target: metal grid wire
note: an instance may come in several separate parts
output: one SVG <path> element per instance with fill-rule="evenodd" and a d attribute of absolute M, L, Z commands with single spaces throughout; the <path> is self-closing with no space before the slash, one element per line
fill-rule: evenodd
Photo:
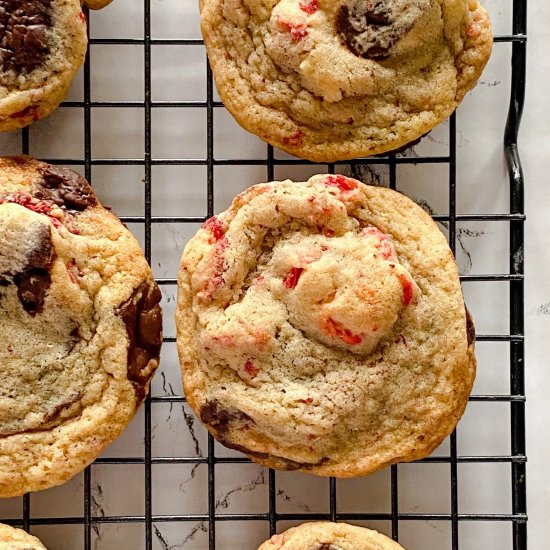
<path fill-rule="evenodd" d="M 244 458 L 221 458 L 215 456 L 213 437 L 208 435 L 208 457 L 152 457 L 151 408 L 157 403 L 184 403 L 184 396 L 149 397 L 145 403 L 145 450 L 143 458 L 99 458 L 98 464 L 144 465 L 145 514 L 136 516 L 94 516 L 92 512 L 91 467 L 84 473 L 84 506 L 82 514 L 63 518 L 31 518 L 29 494 L 23 497 L 22 518 L 3 521 L 28 529 L 36 525 L 84 525 L 84 550 L 92 549 L 92 527 L 101 523 L 140 523 L 145 525 L 145 549 L 153 549 L 153 528 L 155 522 L 205 522 L 208 527 L 208 549 L 216 549 L 216 528 L 218 522 L 259 520 L 269 523 L 270 534 L 275 534 L 280 520 L 323 520 L 337 521 L 384 520 L 391 522 L 391 535 L 398 541 L 400 525 L 403 521 L 450 521 L 452 550 L 459 550 L 459 523 L 467 521 L 494 521 L 511 523 L 513 550 L 527 549 L 524 363 L 524 265 L 522 255 L 524 240 L 524 183 L 517 145 L 517 139 L 525 93 L 526 33 L 526 0 L 511 0 L 513 4 L 513 34 L 495 36 L 496 43 L 511 43 L 512 57 L 511 99 L 504 141 L 510 184 L 510 212 L 505 214 L 480 214 L 456 215 L 457 136 L 455 115 L 451 117 L 449 127 L 449 156 L 404 157 L 393 155 L 368 159 L 368 164 L 388 165 L 390 186 L 396 188 L 398 164 L 448 164 L 449 186 L 448 216 L 433 216 L 447 225 L 451 248 L 455 251 L 458 222 L 471 221 L 509 222 L 510 273 L 498 275 L 469 275 L 461 278 L 470 281 L 504 281 L 509 283 L 510 321 L 509 335 L 477 335 L 477 341 L 508 342 L 510 358 L 510 383 L 508 395 L 479 395 L 471 397 L 471 401 L 498 402 L 509 403 L 511 410 L 511 452 L 509 456 L 458 456 L 456 433 L 451 434 L 449 456 L 427 458 L 419 462 L 448 464 L 450 469 L 450 514 L 404 513 L 398 510 L 398 466 L 391 466 L 391 513 L 341 513 L 337 511 L 337 486 L 335 478 L 329 480 L 329 512 L 323 514 L 301 513 L 279 513 L 276 507 L 277 485 L 275 472 L 270 470 L 268 476 L 268 513 L 228 514 L 217 513 L 215 500 L 216 466 L 223 463 L 240 464 L 250 462 Z M 138 165 L 144 167 L 144 216 L 122 218 L 124 222 L 142 224 L 144 229 L 145 254 L 150 262 L 152 249 L 152 228 L 154 224 L 203 222 L 205 217 L 161 217 L 152 215 L 152 167 L 159 165 L 203 165 L 207 171 L 207 218 L 214 214 L 214 167 L 222 165 L 265 165 L 267 181 L 274 179 L 275 166 L 308 164 L 300 159 L 275 159 L 273 148 L 268 145 L 265 159 L 220 159 L 214 157 L 214 110 L 222 105 L 214 99 L 212 74 L 207 66 L 207 101 L 153 102 L 151 88 L 151 46 L 200 46 L 203 41 L 194 39 L 152 39 L 151 34 L 151 0 L 144 0 L 144 39 L 90 39 L 92 45 L 131 45 L 143 47 L 145 93 L 143 101 L 117 102 L 91 101 L 89 55 L 84 70 L 84 101 L 65 102 L 62 106 L 84 108 L 84 158 L 63 159 L 63 165 L 83 165 L 86 177 L 91 178 L 92 165 Z M 180 515 L 155 515 L 152 504 L 152 464 L 206 464 L 208 471 L 208 508 L 206 514 Z M 204 160 L 153 158 L 151 121 L 154 108 L 204 108 L 207 115 L 207 154 Z M 459 463 L 510 463 L 511 470 L 512 514 L 496 514 L 458 513 L 458 467 Z M 144 110 L 144 158 L 109 159 L 92 157 L 91 112 L 96 107 L 139 108 Z M 29 153 L 29 129 L 22 131 L 22 153 Z M 334 172 L 342 164 L 354 166 L 367 161 L 359 160 L 328 165 L 328 172 Z M 159 279 L 160 285 L 175 285 L 175 279 Z M 165 338 L 170 343 L 176 338 Z"/>

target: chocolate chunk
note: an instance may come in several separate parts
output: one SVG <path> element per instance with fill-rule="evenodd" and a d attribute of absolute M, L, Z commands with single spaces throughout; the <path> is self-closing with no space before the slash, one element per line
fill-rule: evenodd
<path fill-rule="evenodd" d="M 471 315 L 468 309 L 468 308 L 465 307 L 466 315 L 466 324 L 467 340 L 468 346 L 472 345 L 475 341 L 475 327 L 472 316 Z"/>
<path fill-rule="evenodd" d="M 80 393 L 75 392 L 67 396 L 65 400 L 61 402 L 56 405 L 49 411 L 45 415 L 43 421 L 43 425 L 51 423 L 57 420 L 61 415 L 61 413 L 69 408 L 80 400 L 82 396 Z"/>
<path fill-rule="evenodd" d="M 52 12 L 52 0 L 0 0 L 0 67 L 2 71 L 14 70 L 23 73 L 28 73 L 40 66 L 50 52 L 50 39 L 47 33 L 53 25 Z"/>
<path fill-rule="evenodd" d="M 137 288 L 131 297 L 118 308 L 118 313 L 125 323 L 129 340 L 128 355 L 128 379 L 133 383 L 139 398 L 145 398 L 145 389 L 151 374 L 146 368 L 151 360 L 158 360 L 162 343 L 162 311 L 160 307 L 161 293 L 155 282 L 151 283 L 144 283 Z"/>
<path fill-rule="evenodd" d="M 227 448 L 238 451 L 261 460 L 267 460 L 276 461 L 278 469 L 289 471 L 303 469 L 310 469 L 326 462 L 329 458 L 324 458 L 320 461 L 316 463 L 302 463 L 274 455 L 251 450 L 242 445 L 234 443 L 227 438 L 227 433 L 234 422 L 240 426 L 254 424 L 254 420 L 248 415 L 242 411 L 224 406 L 217 400 L 206 401 L 206 404 L 200 409 L 200 417 L 202 422 L 216 429 L 216 439 Z"/>
<path fill-rule="evenodd" d="M 43 310 L 43 306 L 47 292 L 51 284 L 51 277 L 48 269 L 32 268 L 14 276 L 14 282 L 17 287 L 17 295 L 23 307 L 30 315 L 34 317 Z"/>
<path fill-rule="evenodd" d="M 357 56 L 375 60 L 382 60 L 388 57 L 392 46 L 403 36 L 408 32 L 414 23 L 414 18 L 406 19 L 407 23 L 401 22 L 394 12 L 395 8 L 389 0 L 352 0 L 341 5 L 337 18 L 337 30 L 344 44 Z M 408 11 L 408 6 L 401 6 L 403 10 Z"/>
<path fill-rule="evenodd" d="M 200 417 L 202 422 L 216 429 L 221 436 L 227 432 L 231 423 L 236 421 L 242 423 L 254 423 L 252 418 L 242 411 L 235 409 L 229 409 L 220 404 L 218 400 L 207 401 L 207 403 L 200 409 Z M 224 445 L 229 446 L 223 441 L 219 441 Z"/>
<path fill-rule="evenodd" d="M 295 461 L 272 454 L 253 451 L 241 445 L 233 443 L 220 436 L 220 432 L 218 432 L 217 438 L 219 442 L 228 448 L 232 449 L 261 460 L 269 460 L 275 463 L 277 469 L 289 471 L 294 471 L 302 469 L 310 469 L 323 464 L 329 459 L 325 457 L 316 463 L 304 463 Z"/>
<path fill-rule="evenodd" d="M 51 238 L 51 227 L 48 225 L 40 225 L 38 240 L 40 244 L 36 249 L 32 251 L 27 260 L 28 266 L 30 268 L 35 268 L 48 269 L 52 263 L 54 255 L 53 244 Z"/>
<path fill-rule="evenodd" d="M 97 205 L 97 200 L 91 187 L 84 177 L 72 170 L 57 166 L 47 165 L 46 167 L 39 170 L 43 180 L 41 184 L 37 185 L 35 192 L 37 198 L 45 200 L 50 200 L 59 206 L 65 206 L 68 210 L 83 211 L 90 207 Z"/>
<path fill-rule="evenodd" d="M 27 260 L 27 265 L 23 271 L 14 275 L 13 280 L 17 288 L 17 295 L 24 309 L 33 317 L 42 312 L 45 299 L 51 283 L 50 269 L 55 256 L 53 246 L 51 239 L 51 230 L 50 226 L 43 225 L 38 236 L 39 245 L 36 249 L 32 251 Z"/>

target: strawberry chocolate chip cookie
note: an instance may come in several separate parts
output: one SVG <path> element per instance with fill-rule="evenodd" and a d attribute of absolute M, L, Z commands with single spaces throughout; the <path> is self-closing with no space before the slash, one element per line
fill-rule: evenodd
<path fill-rule="evenodd" d="M 83 4 L 93 8 L 101 8 L 111 0 L 91 0 L 84 2 L 77 0 L 0 0 L 0 131 L 11 131 L 25 126 L 48 115 L 61 103 L 68 91 L 74 75 L 84 62 L 87 44 L 87 19 L 82 10 Z"/>
<path fill-rule="evenodd" d="M 422 136 L 450 115 L 477 81 L 490 55 L 492 44 L 492 33 L 487 11 L 475 0 L 203 0 L 201 4 L 202 31 L 219 94 L 227 108 L 244 128 L 271 144 L 300 157 L 319 162 L 326 162 L 378 154 L 398 149 Z"/>
<path fill-rule="evenodd" d="M 452 431 L 465 408 L 475 373 L 473 325 L 465 309 L 456 264 L 444 236 L 426 213 L 405 196 L 385 188 L 368 186 L 341 175 L 318 175 L 304 183 L 276 182 L 254 186 L 238 196 L 228 210 L 207 221 L 187 246 L 181 261 L 177 318 L 178 342 L 186 398 L 213 435 L 225 446 L 242 451 L 256 461 L 274 468 L 303 470 L 322 475 L 361 476 L 391 463 L 425 457 Z"/>
<path fill-rule="evenodd" d="M 102 207 L 86 180 L 75 172 L 22 157 L 0 159 L 0 368 L 2 382 L 0 393 L 0 497 L 10 497 L 60 484 L 82 470 L 124 429 L 147 394 L 150 380 L 157 368 L 162 337 L 162 316 L 159 304 L 161 295 L 137 241 L 115 216 Z"/>
<path fill-rule="evenodd" d="M 22 530 L 14 528 L 8 525 L 0 524 L 0 550 L 46 550 L 46 549 L 37 538 Z"/>
<path fill-rule="evenodd" d="M 373 530 L 343 523 L 312 522 L 288 529 L 283 533 L 274 535 L 257 549 L 259 550 L 404 550 L 400 545 L 389 538 Z"/>

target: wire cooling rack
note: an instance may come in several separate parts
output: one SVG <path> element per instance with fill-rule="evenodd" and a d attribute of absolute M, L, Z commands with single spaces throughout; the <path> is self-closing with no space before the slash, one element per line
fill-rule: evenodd
<path fill-rule="evenodd" d="M 216 193 L 226 193 L 219 169 L 230 168 L 245 173 L 250 166 L 263 171 L 266 180 L 301 171 L 343 171 L 377 180 L 399 190 L 401 169 L 423 166 L 448 180 L 448 189 L 438 191 L 445 205 L 446 214 L 434 213 L 458 258 L 463 252 L 463 238 L 475 234 L 463 225 L 482 223 L 505 228 L 504 274 L 489 272 L 462 275 L 463 283 L 500 283 L 509 295 L 499 301 L 494 316 L 507 317 L 510 329 L 503 334 L 478 334 L 478 346 L 489 345 L 489 350 L 482 354 L 479 367 L 482 373 L 485 356 L 493 354 L 493 346 L 505 347 L 504 375 L 508 386 L 501 392 L 474 392 L 471 403 L 509 407 L 505 414 L 508 452 L 460 454 L 456 432 L 439 453 L 411 465 L 395 465 L 383 473 L 349 483 L 297 475 L 262 470 L 237 453 L 224 451 L 200 426 L 186 406 L 177 381 L 174 336 L 167 337 L 156 385 L 136 421 L 144 430 L 138 436 L 140 448 L 130 444 L 100 458 L 72 484 L 76 492 L 62 514 L 58 509 L 64 497 L 54 492 L 49 501 L 39 494 L 0 503 L 0 520 L 39 534 L 52 550 L 135 548 L 169 550 L 182 548 L 247 550 L 288 525 L 316 519 L 352 522 L 381 529 L 411 550 L 423 548 L 474 550 L 484 548 L 523 550 L 527 548 L 523 303 L 524 186 L 517 141 L 525 91 L 526 35 L 526 0 L 501 0 L 498 9 L 508 6 L 512 20 L 511 33 L 496 33 L 495 55 L 504 47 L 503 58 L 511 54 L 511 96 L 504 141 L 509 179 L 507 213 L 459 213 L 457 171 L 464 162 L 457 153 L 463 135 L 458 131 L 456 114 L 439 131 L 449 148 L 441 154 L 431 155 L 415 152 L 315 167 L 262 145 L 263 156 L 217 155 L 214 148 L 221 144 L 215 126 L 215 115 L 224 109 L 214 92 L 212 74 L 205 64 L 205 95 L 199 100 L 155 100 L 152 88 L 155 71 L 164 69 L 154 55 L 162 47 L 165 58 L 203 55 L 200 38 L 157 38 L 152 31 L 153 11 L 190 0 L 143 0 L 143 22 L 133 21 L 134 26 L 143 24 L 141 38 L 94 38 L 92 17 L 90 50 L 83 73 L 83 99 L 66 101 L 57 113 L 80 112 L 84 118 L 75 131 L 70 122 L 60 124 L 62 132 L 83 132 L 83 155 L 38 155 L 51 162 L 75 167 L 94 183 L 100 167 L 134 167 L 143 177 L 141 215 L 122 215 L 123 219 L 142 241 L 147 258 L 155 264 L 155 248 L 164 246 L 161 237 L 154 237 L 156 228 L 189 226 L 186 236 L 217 209 Z M 97 51 L 104 46 L 118 51 L 127 46 L 142 53 L 135 60 L 142 74 L 143 96 L 137 99 L 95 100 L 90 88 L 94 73 L 108 68 L 93 61 Z M 182 114 L 181 124 L 187 124 L 186 114 L 205 127 L 205 156 L 179 155 L 167 158 L 153 147 L 154 115 L 162 112 Z M 94 152 L 98 141 L 96 112 L 127 112 L 141 129 L 143 154 L 116 159 Z M 205 209 L 197 215 L 156 215 L 154 193 L 164 194 L 163 201 L 173 202 L 167 190 L 193 184 L 172 175 L 172 187 L 159 190 L 160 171 L 172 167 L 197 167 Z M 162 407 L 179 410 L 192 438 L 188 450 L 163 454 L 155 450 L 156 411 Z M 159 472 L 164 472 L 178 467 L 176 478 L 196 479 L 196 493 L 181 498 L 205 501 L 201 514 L 184 505 L 165 506 L 167 484 L 157 493 Z M 506 496 L 508 510 L 502 511 L 490 498 L 483 509 L 472 508 L 461 501 L 462 496 L 500 489 Z M 116 212 L 126 214 L 123 184 L 113 181 L 102 183 L 105 195 L 112 197 Z M 34 129 L 21 131 L 19 145 L 5 147 L 3 153 L 36 153 Z M 108 492 L 117 500 L 142 500 L 137 513 L 119 512 L 100 503 Z M 176 281 L 174 270 L 172 277 L 159 277 L 167 317 L 171 313 Z M 259 487 L 261 492 L 248 508 L 230 507 L 231 499 L 240 491 L 255 491 Z M 415 505 L 409 506 L 411 482 L 421 465 L 430 468 L 421 487 L 415 486 Z M 428 510 L 420 503 L 435 492 L 443 492 L 444 512 Z M 228 480 L 246 469 L 255 468 L 253 478 L 237 488 L 228 488 Z M 98 469 L 119 467 L 116 474 L 104 476 L 103 486 L 93 480 Z M 302 503 L 292 507 L 292 487 L 304 484 Z M 504 476 L 498 479 L 491 474 L 504 466 Z M 385 490 L 384 506 L 374 502 Z M 481 467 L 473 475 L 460 468 Z M 124 477 L 137 466 L 137 477 Z M 243 186 L 255 183 L 242 176 Z M 501 188 L 507 187 L 506 178 L 502 176 Z M 475 422 L 483 423 L 483 411 Z M 162 118 L 170 126 L 170 116 Z"/>

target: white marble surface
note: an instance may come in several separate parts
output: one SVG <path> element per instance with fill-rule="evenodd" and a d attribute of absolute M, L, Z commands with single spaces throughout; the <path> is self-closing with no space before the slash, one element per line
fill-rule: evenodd
<path fill-rule="evenodd" d="M 521 147 L 527 175 L 526 295 L 528 402 L 530 547 L 534 550 L 545 549 L 550 531 L 544 516 L 550 493 L 545 457 L 550 453 L 547 389 L 550 385 L 550 369 L 545 368 L 550 351 L 550 287 L 547 274 L 550 267 L 547 177 L 550 140 L 546 99 L 550 86 L 550 63 L 542 52 L 550 38 L 546 23 L 550 17 L 550 6 L 542 1 L 531 0 L 530 55 L 528 98 Z M 502 153 L 502 136 L 508 105 L 510 77 L 510 44 L 498 44 L 478 87 L 466 98 L 458 113 L 457 214 L 508 212 L 508 181 Z M 154 46 L 152 52 L 153 101 L 206 100 L 205 55 L 202 46 Z M 92 47 L 92 100 L 143 100 L 143 47 L 96 45 Z M 154 515 L 207 514 L 207 465 L 164 465 L 152 467 L 152 503 Z M 142 516 L 145 512 L 144 465 L 93 465 L 92 470 L 92 515 L 97 516 Z M 206 214 L 206 168 L 202 166 L 154 166 L 152 183 L 154 216 L 202 216 Z M 153 158 L 206 158 L 206 110 L 194 109 L 154 109 L 152 121 Z M 152 453 L 154 457 L 206 457 L 207 434 L 188 407 L 179 403 L 152 404 Z M 508 224 L 503 222 L 460 222 L 457 227 L 457 260 L 462 274 L 506 273 L 508 264 Z M 143 158 L 144 124 L 142 108 L 94 108 L 92 112 L 92 155 L 98 158 Z M 460 464 L 458 468 L 459 513 L 511 513 L 510 465 L 505 464 Z M 216 467 L 216 511 L 224 515 L 268 512 L 268 471 L 252 464 L 223 464 Z M 505 455 L 510 453 L 509 404 L 472 402 L 458 428 L 459 455 Z M 400 512 L 450 513 L 450 470 L 448 464 L 411 464 L 398 466 Z M 82 158 L 84 151 L 82 110 L 65 107 L 31 128 L 31 154 L 52 159 Z M 139 166 L 93 166 L 93 183 L 102 200 L 123 216 L 143 215 L 143 168 Z M 448 214 L 448 166 L 444 164 L 398 165 L 398 188 L 436 214 Z M 508 330 L 507 283 L 465 282 L 464 291 L 480 334 L 506 334 Z M 278 512 L 329 512 L 328 481 L 296 473 L 276 474 Z M 339 512 L 391 512 L 389 469 L 366 478 L 337 482 Z M 198 17 L 194 0 L 151 0 L 153 38 L 199 38 Z M 117 0 L 108 8 L 92 15 L 92 33 L 95 38 L 143 37 L 143 2 Z M 175 278 L 181 251 L 198 224 L 156 224 L 153 228 L 152 266 L 157 277 Z M 223 108 L 215 110 L 215 155 L 219 158 L 265 158 L 265 144 L 240 129 Z M 505 394 L 509 391 L 507 343 L 479 342 L 477 350 L 479 369 L 473 394 Z M 31 517 L 75 517 L 83 514 L 84 478 L 82 474 L 63 486 L 31 496 Z M 153 548 L 161 550 L 204 550 L 209 546 L 206 522 L 158 522 L 153 525 Z M 512 550 L 510 522 L 460 522 L 460 550 Z M 401 521 L 400 541 L 408 550 L 451 549 L 449 521 Z M 145 549 L 144 523 L 96 523 L 91 531 L 93 550 Z M 265 166 L 218 166 L 215 170 L 215 210 L 224 209 L 238 191 L 267 177 Z M 217 549 L 254 550 L 268 535 L 268 522 L 217 522 Z M 82 525 L 33 526 L 51 550 L 77 550 L 84 548 Z M 163 348 L 161 368 L 153 384 L 153 396 L 182 394 L 174 343 Z M 144 457 L 144 416 L 142 410 L 122 437 L 105 452 L 105 457 Z M 406 154 L 435 156 L 448 154 L 448 124 L 444 124 Z M 511 33 L 511 0 L 487 0 L 497 34 Z M 277 166 L 275 177 L 299 179 L 326 170 L 326 166 Z M 163 286 L 166 335 L 174 337 L 175 286 Z M 357 175 L 386 186 L 390 175 L 385 167 L 374 164 Z M 0 517 L 16 519 L 22 514 L 22 499 L 0 501 Z M 4 155 L 20 151 L 21 137 L 18 133 L 0 137 L 0 150 Z M 82 100 L 83 80 L 80 74 L 69 99 Z M 365 524 L 390 534 L 390 521 L 370 521 Z M 240 456 L 216 444 L 216 456 Z M 129 226 L 141 240 L 144 230 L 138 223 Z M 447 441 L 433 454 L 449 456 Z"/>

